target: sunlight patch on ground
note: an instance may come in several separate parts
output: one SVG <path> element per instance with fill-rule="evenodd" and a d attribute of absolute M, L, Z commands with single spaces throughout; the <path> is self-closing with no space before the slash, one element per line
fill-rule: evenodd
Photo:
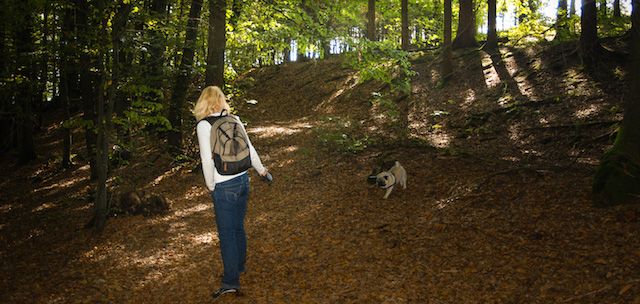
<path fill-rule="evenodd" d="M 542 157 L 543 155 L 544 154 L 536 150 L 525 150 L 527 149 L 521 151 L 524 157 Z"/>
<path fill-rule="evenodd" d="M 288 146 L 283 149 L 283 151 L 288 153 L 292 153 L 298 150 L 300 148 L 297 146 Z"/>
<path fill-rule="evenodd" d="M 600 108 L 601 107 L 595 104 L 591 104 L 591 105 L 585 108 L 581 109 L 578 110 L 574 113 L 575 117 L 582 119 L 598 114 Z"/>
<path fill-rule="evenodd" d="M 531 93 L 528 89 L 534 87 L 527 81 L 525 76 L 519 75 L 521 69 L 516 61 L 515 57 L 511 52 L 507 52 L 502 54 L 502 59 L 505 65 L 505 67 L 509 74 L 516 82 L 518 89 L 523 96 L 527 96 L 531 99 Z"/>
<path fill-rule="evenodd" d="M 3 202 L 3 205 L 0 205 L 0 213 L 5 213 L 9 212 L 14 208 L 20 206 L 18 205 L 14 205 L 9 203 Z"/>
<path fill-rule="evenodd" d="M 182 166 L 178 166 L 172 168 L 168 171 L 163 174 L 159 175 L 154 181 L 148 184 L 148 187 L 156 186 L 157 185 L 165 178 L 170 177 L 174 175 L 179 172 L 181 168 L 182 170 Z"/>
<path fill-rule="evenodd" d="M 339 97 L 346 91 L 351 90 L 359 84 L 359 73 L 361 72 L 357 72 L 346 79 L 341 86 L 338 86 L 342 89 L 340 89 L 334 93 L 331 97 L 317 105 L 317 106 L 313 109 L 317 111 L 327 106 L 325 105 L 333 101 Z M 326 110 L 334 110 L 330 108 L 329 108 Z"/>
<path fill-rule="evenodd" d="M 286 165 L 290 165 L 294 163 L 296 161 L 293 159 L 288 159 L 284 160 L 275 166 L 279 167 L 277 168 L 282 168 L 288 166 Z"/>
<path fill-rule="evenodd" d="M 473 102 L 477 100 L 476 94 L 474 90 L 472 89 L 468 89 L 470 90 L 467 90 L 465 99 L 464 103 L 465 105 L 469 105 L 473 104 Z"/>
<path fill-rule="evenodd" d="M 580 150 L 573 150 L 568 153 L 572 158 L 575 158 L 577 163 L 585 164 L 588 165 L 597 166 L 601 163 L 599 158 L 587 157 L 581 157 L 584 151 Z"/>
<path fill-rule="evenodd" d="M 33 191 L 34 193 L 46 190 L 50 190 L 56 188 L 65 188 L 70 187 L 77 183 L 87 180 L 88 180 L 89 177 L 76 177 L 78 178 L 67 179 L 69 180 L 64 180 L 58 183 L 51 184 L 51 185 L 39 188 L 34 189 Z"/>
<path fill-rule="evenodd" d="M 513 141 L 518 141 L 519 143 L 522 136 L 522 133 L 520 129 L 520 126 L 516 124 L 513 124 L 508 127 L 509 131 L 509 139 Z"/>
<path fill-rule="evenodd" d="M 79 211 L 83 210 L 87 210 L 93 207 L 93 203 L 92 202 L 88 202 L 86 205 L 79 207 L 73 210 Z"/>
<path fill-rule="evenodd" d="M 440 73 L 439 70 L 440 69 L 431 69 L 431 81 L 434 82 L 438 83 L 437 82 L 441 81 L 442 78 Z"/>
<path fill-rule="evenodd" d="M 580 157 L 582 158 L 578 158 L 576 162 L 593 166 L 597 166 L 600 164 L 600 160 L 596 158 L 584 157 Z"/>
<path fill-rule="evenodd" d="M 180 254 L 168 253 L 164 250 L 160 250 L 153 254 L 143 257 L 138 257 L 132 256 L 128 258 L 123 258 L 126 262 L 119 264 L 122 266 L 131 266 L 136 265 L 136 267 L 143 266 L 153 267 L 164 266 L 169 266 L 174 265 L 176 261 L 185 257 L 185 254 Z"/>
<path fill-rule="evenodd" d="M 483 52 L 482 57 L 483 75 L 484 73 L 485 82 L 488 88 L 492 88 L 496 86 L 502 82 L 495 68 L 491 58 L 489 54 Z"/>
<path fill-rule="evenodd" d="M 202 234 L 198 235 L 194 235 L 190 237 L 189 236 L 189 241 L 195 245 L 218 243 L 219 241 L 218 234 L 213 232 L 209 232 Z"/>
<path fill-rule="evenodd" d="M 205 191 L 206 188 L 198 186 L 193 186 L 185 193 L 183 198 L 186 200 L 194 200 L 208 193 L 208 189 L 206 190 Z"/>
<path fill-rule="evenodd" d="M 54 203 L 43 203 L 43 204 L 31 210 L 33 211 L 30 212 L 37 212 L 52 208 L 56 206 L 56 204 Z"/>
<path fill-rule="evenodd" d="M 581 96 L 594 94 L 590 87 L 588 87 L 589 83 L 590 83 L 580 70 L 574 69 L 570 69 L 565 73 L 562 81 L 565 87 L 568 96 Z"/>
<path fill-rule="evenodd" d="M 500 159 L 505 161 L 514 162 L 519 162 L 520 160 L 521 159 L 516 157 L 510 156 L 504 156 L 506 157 L 501 157 Z"/>
<path fill-rule="evenodd" d="M 437 124 L 431 126 L 429 121 L 421 118 L 413 113 L 408 115 L 409 121 L 407 127 L 410 131 L 411 136 L 428 142 L 431 146 L 441 148 L 446 148 L 450 146 L 451 136 L 443 130 L 441 125 Z M 431 115 L 433 116 L 437 116 L 440 114 L 445 115 L 444 112 L 436 111 L 432 112 L 437 115 Z"/>
<path fill-rule="evenodd" d="M 162 220 L 165 221 L 173 220 L 177 218 L 187 217 L 195 213 L 202 212 L 212 208 L 214 203 L 210 202 L 212 203 L 201 203 L 194 206 L 190 208 L 177 210 L 173 214 L 165 216 Z"/>
<path fill-rule="evenodd" d="M 440 131 L 436 131 L 438 132 L 432 132 L 428 137 L 427 135 L 427 139 L 434 147 L 441 148 L 445 148 L 449 147 L 450 143 L 450 137 L 447 133 Z"/>
<path fill-rule="evenodd" d="M 302 132 L 306 129 L 310 129 L 313 127 L 308 123 L 296 123 L 289 126 L 281 126 L 273 125 L 269 126 L 253 127 L 246 131 L 251 134 L 255 134 L 259 138 L 267 138 L 280 135 L 290 135 Z"/>

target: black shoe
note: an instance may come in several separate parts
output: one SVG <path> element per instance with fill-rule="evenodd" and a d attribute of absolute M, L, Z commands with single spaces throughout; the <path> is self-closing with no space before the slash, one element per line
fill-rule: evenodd
<path fill-rule="evenodd" d="M 213 293 L 211 295 L 212 298 L 216 298 L 222 295 L 227 294 L 232 294 L 237 296 L 240 295 L 240 291 L 238 289 L 234 288 L 220 288 L 220 289 Z"/>

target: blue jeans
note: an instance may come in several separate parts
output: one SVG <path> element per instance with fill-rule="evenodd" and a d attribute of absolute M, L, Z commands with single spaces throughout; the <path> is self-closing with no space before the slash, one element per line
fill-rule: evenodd
<path fill-rule="evenodd" d="M 248 174 L 244 174 L 240 176 L 228 181 L 216 184 L 214 189 L 211 193 L 214 203 L 214 209 L 220 244 L 221 253 L 224 269 L 222 284 L 222 288 L 240 288 L 239 274 L 247 271 L 245 267 L 247 246 L 244 221 L 250 188 Z"/>

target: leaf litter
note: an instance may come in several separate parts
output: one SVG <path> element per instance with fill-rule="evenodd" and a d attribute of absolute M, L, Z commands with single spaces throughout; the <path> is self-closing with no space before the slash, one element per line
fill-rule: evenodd
<path fill-rule="evenodd" d="M 370 101 L 372 91 L 384 86 L 369 81 L 353 87 L 353 72 L 343 67 L 338 59 L 255 69 L 246 75 L 256 81 L 232 102 L 247 124 L 252 140 L 275 179 L 271 185 L 262 182 L 254 172 L 250 172 L 252 189 L 246 221 L 248 240 L 248 273 L 242 276 L 243 296 L 216 299 L 219 303 L 640 303 L 640 258 L 638 205 L 604 209 L 592 207 L 590 187 L 598 156 L 611 144 L 608 140 L 595 134 L 607 134 L 608 124 L 588 124 L 571 113 L 595 103 L 605 105 L 617 99 L 598 92 L 580 92 L 568 103 L 529 104 L 537 99 L 530 91 L 543 90 L 538 96 L 558 94 L 562 70 L 542 69 L 516 86 L 531 95 L 513 115 L 500 110 L 496 90 L 486 86 L 481 66 L 460 64 L 453 89 L 441 89 L 429 78 L 434 67 L 429 60 L 417 60 L 412 97 L 399 103 L 402 129 L 413 140 L 402 140 L 396 124 L 381 123 Z M 116 170 L 124 182 L 111 184 L 122 190 L 142 189 L 166 196 L 173 204 L 170 212 L 149 217 L 121 215 L 109 219 L 101 236 L 80 227 L 91 217 L 91 187 L 86 166 L 79 160 L 71 169 L 59 170 L 54 160 L 60 148 L 52 143 L 59 135 L 54 127 L 38 135 L 38 147 L 45 147 L 38 162 L 21 167 L 11 166 L 0 180 L 4 200 L 0 209 L 0 266 L 2 270 L 0 303 L 211 303 L 210 295 L 218 286 L 222 268 L 211 200 L 195 162 L 176 165 L 154 147 L 154 139 L 147 139 L 132 164 Z M 408 171 L 408 189 L 395 189 L 388 200 L 382 200 L 383 191 L 365 181 L 385 160 L 398 159 Z M 333 131 L 350 138 L 372 137 L 366 148 L 346 153 L 317 139 Z M 452 141 L 435 149 L 431 135 L 446 134 Z M 555 54 L 552 48 L 537 51 L 542 61 L 552 62 Z M 526 50 L 513 49 L 511 59 L 528 62 Z M 608 113 L 596 112 L 590 121 L 615 121 Z M 603 85 L 583 86 L 585 91 L 612 86 Z M 476 97 L 468 101 L 470 89 Z"/>

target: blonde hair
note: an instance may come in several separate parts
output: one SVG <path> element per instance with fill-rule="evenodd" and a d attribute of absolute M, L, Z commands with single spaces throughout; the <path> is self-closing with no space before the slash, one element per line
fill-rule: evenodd
<path fill-rule="evenodd" d="M 226 101 L 226 98 L 224 94 L 218 86 L 207 86 L 202 92 L 194 107 L 193 112 L 194 116 L 198 121 L 214 113 L 220 112 L 226 109 L 229 114 L 230 110 L 230 107 Z"/>

